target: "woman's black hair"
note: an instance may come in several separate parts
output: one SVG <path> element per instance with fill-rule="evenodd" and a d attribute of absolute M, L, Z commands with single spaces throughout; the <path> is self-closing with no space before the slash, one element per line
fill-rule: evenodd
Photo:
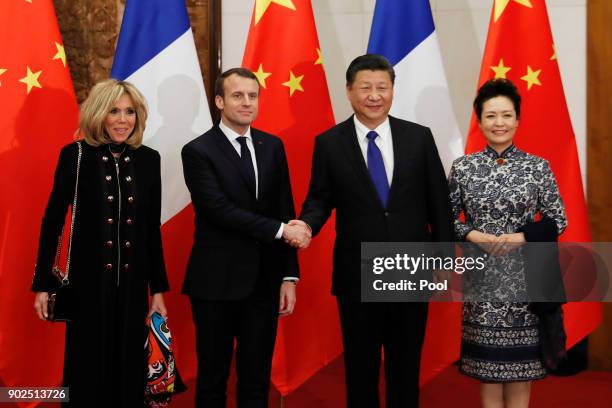
<path fill-rule="evenodd" d="M 521 97 L 515 85 L 510 80 L 502 78 L 493 79 L 486 82 L 481 86 L 473 103 L 474 110 L 479 121 L 480 121 L 484 103 L 493 98 L 500 96 L 505 96 L 513 103 L 517 118 L 520 118 Z"/>

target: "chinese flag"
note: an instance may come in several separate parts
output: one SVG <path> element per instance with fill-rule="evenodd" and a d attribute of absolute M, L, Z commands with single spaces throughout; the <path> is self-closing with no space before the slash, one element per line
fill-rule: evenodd
<path fill-rule="evenodd" d="M 495 0 L 479 80 L 479 87 L 485 82 L 493 78 L 507 78 L 517 86 L 522 98 L 520 125 L 515 136 L 515 143 L 520 149 L 548 160 L 555 175 L 566 210 L 569 225 L 559 240 L 567 242 L 587 242 L 591 240 L 575 139 L 567 107 L 558 66 L 556 53 L 544 0 Z M 602 320 L 601 305 L 596 303 L 570 303 L 565 306 L 565 324 L 568 337 L 566 346 L 570 347 L 594 330 Z M 465 153 L 475 152 L 483 148 L 486 142 L 479 129 L 477 121 L 473 115 Z"/>
<path fill-rule="evenodd" d="M 54 171 L 61 146 L 72 141 L 77 126 L 78 108 L 57 23 L 52 0 L 17 0 L 0 2 L 0 127 L 0 189 L 2 196 L 0 206 L 0 386 L 51 386 L 60 384 L 63 359 L 64 325 L 41 322 L 35 315 L 33 307 L 34 296 L 30 289 L 35 263 L 40 224 L 51 188 Z"/>
<path fill-rule="evenodd" d="M 259 115 L 253 126 L 281 137 L 286 148 L 295 203 L 303 203 L 307 192 L 315 136 L 334 125 L 334 119 L 310 0 L 256 0 L 242 65 L 254 71 L 260 83 Z M 277 389 L 284 395 L 288 394 L 321 368 L 341 353 L 341 341 L 335 299 L 330 295 L 333 236 L 333 222 L 329 222 L 307 250 L 300 252 L 301 279 L 297 292 L 298 298 L 294 315 L 280 320 L 272 371 L 272 380 Z"/>

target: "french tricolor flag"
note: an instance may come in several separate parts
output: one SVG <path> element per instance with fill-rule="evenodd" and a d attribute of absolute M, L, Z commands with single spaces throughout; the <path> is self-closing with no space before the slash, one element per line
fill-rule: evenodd
<path fill-rule="evenodd" d="M 147 101 L 149 114 L 144 135 L 144 144 L 157 150 L 161 156 L 162 188 L 162 234 L 167 272 L 172 291 L 165 296 L 179 369 L 186 382 L 193 381 L 196 372 L 195 337 L 187 297 L 179 295 L 193 238 L 193 209 L 190 203 L 190 196 L 184 181 L 180 151 L 185 144 L 211 128 L 212 122 L 188 14 L 183 0 L 127 0 L 111 75 L 114 78 L 131 82 L 143 93 Z"/>
<path fill-rule="evenodd" d="M 373 20 L 367 52 L 383 55 L 389 59 L 395 70 L 394 102 L 390 111 L 391 115 L 427 126 L 432 130 L 441 159 L 448 175 L 452 161 L 463 154 L 463 141 L 454 115 L 431 10 L 429 0 L 377 0 Z M 457 303 L 430 303 L 427 330 L 421 360 L 420 383 L 425 383 L 458 359 L 459 355 L 461 332 L 461 306 Z"/>
<path fill-rule="evenodd" d="M 184 144 L 207 131 L 212 125 L 211 118 L 189 19 L 184 1 L 168 0 L 128 0 L 126 5 L 111 74 L 113 78 L 130 81 L 143 93 L 148 103 L 149 115 L 143 141 L 148 146 L 158 150 L 161 155 L 162 185 L 162 223 L 166 222 L 189 204 L 190 196 L 183 179 L 180 151 Z"/>
<path fill-rule="evenodd" d="M 430 127 L 447 174 L 454 159 L 463 154 L 463 140 L 453 111 L 429 0 L 377 0 L 368 45 L 368 53 L 384 55 L 394 67 L 396 75 L 394 100 L 390 114 L 399 118 L 415 122 Z"/>

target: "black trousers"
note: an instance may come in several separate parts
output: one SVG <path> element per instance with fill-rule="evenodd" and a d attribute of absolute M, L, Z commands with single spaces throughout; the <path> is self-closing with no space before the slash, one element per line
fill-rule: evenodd
<path fill-rule="evenodd" d="M 226 407 L 226 391 L 235 341 L 236 346 L 237 402 L 238 407 L 267 407 L 270 382 L 272 356 L 276 337 L 279 302 L 278 296 L 264 296 L 257 292 L 245 300 L 233 301 L 208 301 L 191 298 L 192 312 L 196 330 L 196 347 L 198 362 L 198 368 L 196 394 L 196 407 Z"/>
<path fill-rule="evenodd" d="M 386 408 L 419 407 L 419 381 L 420 359 L 427 319 L 428 303 L 364 303 L 337 297 L 343 340 L 346 383 L 347 407 L 379 408 L 379 376 L 381 360 L 381 349 L 384 349 L 386 389 Z"/>

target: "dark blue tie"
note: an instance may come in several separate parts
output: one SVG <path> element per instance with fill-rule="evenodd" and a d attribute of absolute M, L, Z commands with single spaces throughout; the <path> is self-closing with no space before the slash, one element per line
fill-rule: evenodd
<path fill-rule="evenodd" d="M 368 143 L 367 156 L 367 164 L 370 175 L 383 206 L 386 208 L 389 194 L 389 186 L 387 176 L 381 151 L 376 144 L 375 140 L 379 135 L 374 131 L 370 131 L 366 136 L 369 141 Z"/>
<path fill-rule="evenodd" d="M 256 187 L 255 174 L 250 151 L 247 145 L 247 138 L 243 136 L 237 138 L 237 140 L 241 146 L 241 150 L 240 154 L 241 158 L 240 162 L 244 173 L 248 181 L 250 189 L 255 192 Z"/>

